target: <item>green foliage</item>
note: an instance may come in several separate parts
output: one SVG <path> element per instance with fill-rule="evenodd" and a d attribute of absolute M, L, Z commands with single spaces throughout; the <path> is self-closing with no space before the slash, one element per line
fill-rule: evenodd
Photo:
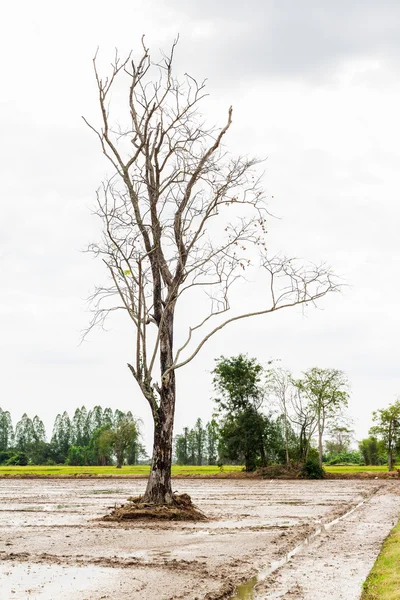
<path fill-rule="evenodd" d="M 377 424 L 370 428 L 370 434 L 378 437 L 384 444 L 388 457 L 388 467 L 390 471 L 394 468 L 395 451 L 400 445 L 400 400 L 397 400 L 396 402 L 390 405 L 385 409 L 380 409 L 373 412 L 373 421 Z"/>
<path fill-rule="evenodd" d="M 191 429 L 184 427 L 182 434 L 176 435 L 174 442 L 174 451 L 176 463 L 180 465 L 197 465 L 199 466 L 204 464 L 215 465 L 218 457 L 218 426 L 215 420 L 212 420 L 204 427 L 200 418 L 196 420 L 195 426 Z"/>
<path fill-rule="evenodd" d="M 0 407 L 0 451 L 5 451 L 9 448 L 13 446 L 14 442 L 14 435 L 11 418 L 9 411 L 3 411 Z"/>
<path fill-rule="evenodd" d="M 342 417 L 343 411 L 347 406 L 349 397 L 348 388 L 348 382 L 344 373 L 337 369 L 324 369 L 315 367 L 308 370 L 303 374 L 303 378 L 295 382 L 299 394 L 303 394 L 308 398 L 311 407 L 315 412 L 318 434 L 319 463 L 322 468 L 323 448 L 323 437 L 326 427 L 334 422 L 338 417 Z"/>
<path fill-rule="evenodd" d="M 274 421 L 270 415 L 266 416 L 261 410 L 265 392 L 263 381 L 265 374 L 262 366 L 255 360 L 241 354 L 230 358 L 220 357 L 213 372 L 214 377 L 213 381 L 215 390 L 218 394 L 216 401 L 220 412 L 219 427 L 219 453 L 222 459 L 244 462 L 246 471 L 253 471 L 259 466 L 265 466 L 269 463 L 285 459 L 285 451 L 284 430 L 281 420 Z"/>
<path fill-rule="evenodd" d="M 86 448 L 81 446 L 76 446 L 72 445 L 69 449 L 65 464 L 72 466 L 81 466 L 85 465 L 87 461 L 86 456 Z"/>
<path fill-rule="evenodd" d="M 309 457 L 302 466 L 299 475 L 301 477 L 309 479 L 320 479 L 324 478 L 325 474 L 324 468 L 320 466 L 319 461 L 319 457 L 314 455 Z"/>
<path fill-rule="evenodd" d="M 248 408 L 249 405 L 260 404 L 260 400 L 262 396 L 261 381 L 263 370 L 262 366 L 253 358 L 250 359 L 241 354 L 236 357 L 226 358 L 222 356 L 216 360 L 216 366 L 213 372 L 214 376 L 213 381 L 214 388 L 218 395 L 216 399 L 217 404 L 222 411 L 228 411 L 232 413 L 237 413 Z"/>
<path fill-rule="evenodd" d="M 380 440 L 375 436 L 370 436 L 364 439 L 359 442 L 359 449 L 363 457 L 365 465 L 381 465 L 386 464 L 388 459 L 384 441 Z"/>
<path fill-rule="evenodd" d="M 340 452 L 328 452 L 324 458 L 324 462 L 329 465 L 346 464 L 361 465 L 366 464 L 362 452 L 354 451 L 344 451 Z"/>
<path fill-rule="evenodd" d="M 265 466 L 266 462 L 265 440 L 269 423 L 267 417 L 260 413 L 253 407 L 250 406 L 235 415 L 229 414 L 223 419 L 220 429 L 220 439 L 219 452 L 222 459 L 226 458 L 233 461 L 244 462 L 246 471 L 253 471 L 259 466 Z"/>
<path fill-rule="evenodd" d="M 14 454 L 13 453 L 5 463 L 5 465 L 13 465 L 24 466 L 28 465 L 28 457 L 27 453 L 22 451 L 19 451 Z"/>

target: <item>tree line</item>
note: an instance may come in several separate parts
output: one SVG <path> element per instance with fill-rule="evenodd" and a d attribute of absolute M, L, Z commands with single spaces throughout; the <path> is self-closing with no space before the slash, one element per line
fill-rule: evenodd
<path fill-rule="evenodd" d="M 67 411 L 57 415 L 54 422 L 51 438 L 47 442 L 45 427 L 42 420 L 36 415 L 31 419 L 25 412 L 14 428 L 10 412 L 0 409 L 0 464 L 13 465 L 39 464 L 44 465 L 60 464 L 77 465 L 110 465 L 115 464 L 120 468 L 124 462 L 128 464 L 136 464 L 140 458 L 145 457 L 145 451 L 141 443 L 140 424 L 130 411 L 124 412 L 118 409 L 114 410 L 97 405 L 89 411 L 85 406 L 76 409 L 71 419 Z"/>
<path fill-rule="evenodd" d="M 304 372 L 300 378 L 295 378 L 287 369 L 274 367 L 272 360 L 266 369 L 256 359 L 241 355 L 234 357 L 217 359 L 213 375 L 216 408 L 214 417 L 204 428 L 199 418 L 192 429 L 185 427 L 183 433 L 175 437 L 174 456 L 177 463 L 195 465 L 233 463 L 244 464 L 247 471 L 273 464 L 292 465 L 304 465 L 314 473 L 322 473 L 322 463 L 332 464 L 378 465 L 388 463 L 389 470 L 393 470 L 396 459 L 400 456 L 400 400 L 386 408 L 375 411 L 372 416 L 374 424 L 370 429 L 369 436 L 358 443 L 358 449 L 354 450 L 354 434 L 347 413 L 350 386 L 345 374 L 339 370 L 314 367 Z"/>
<path fill-rule="evenodd" d="M 205 424 L 198 418 L 192 428 L 186 427 L 174 439 L 174 462 L 184 465 L 221 465 L 229 463 L 243 464 L 247 472 L 270 465 L 308 465 L 317 474 L 324 464 L 388 465 L 391 471 L 400 455 L 400 399 L 384 409 L 374 410 L 369 436 L 358 443 L 358 449 L 354 450 L 354 434 L 346 412 L 349 399 L 349 383 L 344 373 L 336 369 L 310 368 L 297 379 L 286 369 L 274 366 L 272 360 L 265 368 L 255 359 L 241 354 L 235 357 L 218 357 L 213 373 L 215 411 L 212 419 Z M 67 411 L 56 416 L 51 437 L 48 443 L 43 422 L 37 415 L 32 419 L 25 413 L 14 427 L 9 411 L 0 410 L 0 464 L 16 465 L 37 464 L 97 465 L 132 464 L 148 459 L 141 441 L 140 422 L 129 412 L 97 406 L 88 411 L 85 406 L 76 409 L 71 419 Z"/>

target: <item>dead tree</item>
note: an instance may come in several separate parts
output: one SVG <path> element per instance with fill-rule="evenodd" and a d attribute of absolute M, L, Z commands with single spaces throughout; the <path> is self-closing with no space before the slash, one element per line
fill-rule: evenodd
<path fill-rule="evenodd" d="M 232 123 L 232 107 L 222 128 L 207 128 L 197 108 L 205 96 L 205 84 L 188 75 L 178 82 L 172 68 L 176 41 L 170 52 L 157 63 L 151 61 L 148 49 L 142 40 L 142 56 L 136 61 L 129 55 L 124 61 L 116 54 L 109 76 L 104 79 L 100 76 L 95 56 L 94 65 L 102 123 L 98 126 L 87 123 L 97 135 L 102 151 L 112 166 L 112 175 L 100 188 L 97 195 L 97 213 L 104 224 L 101 241 L 89 245 L 89 250 L 102 259 L 108 270 L 109 284 L 96 288 L 92 298 L 93 317 L 88 329 L 103 323 L 109 314 L 119 309 L 126 312 L 134 333 L 134 359 L 128 366 L 150 407 L 154 422 L 154 441 L 151 470 L 144 499 L 156 503 L 172 503 L 171 468 L 175 399 L 175 372 L 193 360 L 207 341 L 231 323 L 250 317 L 269 314 L 281 309 L 314 302 L 339 287 L 327 266 L 303 265 L 294 260 L 267 254 L 265 243 L 267 204 L 254 168 L 259 161 L 245 156 L 231 157 L 221 144 Z M 242 278 L 248 268 L 265 277 L 265 291 L 257 310 L 249 309 L 229 315 L 232 286 Z M 198 308 L 207 312 L 194 315 L 185 340 L 175 345 L 174 335 L 178 316 L 190 312 L 195 293 L 200 290 L 206 291 L 207 301 Z M 121 113 L 119 81 L 126 83 L 125 115 Z M 112 111 L 115 102 L 119 107 L 118 122 Z"/>

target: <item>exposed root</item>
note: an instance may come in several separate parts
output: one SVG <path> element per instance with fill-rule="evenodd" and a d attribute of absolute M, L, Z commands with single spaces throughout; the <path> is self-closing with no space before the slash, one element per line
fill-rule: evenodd
<path fill-rule="evenodd" d="M 192 502 L 189 494 L 173 494 L 173 503 L 160 505 L 145 502 L 141 496 L 132 498 L 128 498 L 128 503 L 115 508 L 110 515 L 106 515 L 102 520 L 109 521 L 115 521 L 139 519 L 142 520 L 151 519 L 174 520 L 181 520 L 192 521 L 207 520 L 207 518 Z"/>

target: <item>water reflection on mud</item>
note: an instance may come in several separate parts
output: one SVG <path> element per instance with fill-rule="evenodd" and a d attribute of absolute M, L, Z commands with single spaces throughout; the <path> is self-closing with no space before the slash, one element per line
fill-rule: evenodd
<path fill-rule="evenodd" d="M 267 577 L 286 564 L 297 554 L 304 548 L 310 544 L 317 537 L 323 532 L 327 531 L 338 522 L 347 517 L 364 504 L 364 500 L 345 513 L 326 524 L 321 523 L 312 533 L 279 560 L 271 562 L 268 566 L 264 568 L 255 576 L 245 583 L 238 586 L 235 595 L 231 600 L 257 600 L 256 590 L 257 584 L 258 584 L 267 579 Z"/>

